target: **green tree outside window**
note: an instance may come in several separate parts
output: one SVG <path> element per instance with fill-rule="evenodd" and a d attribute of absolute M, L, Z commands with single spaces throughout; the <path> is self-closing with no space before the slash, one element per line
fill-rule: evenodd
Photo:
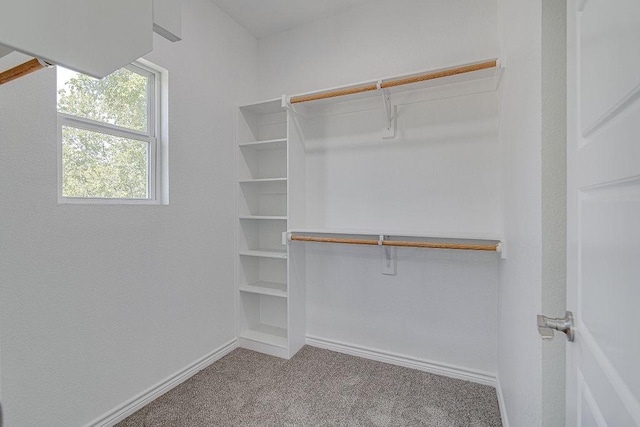
<path fill-rule="evenodd" d="M 144 199 L 148 197 L 148 141 L 107 134 L 95 129 L 89 130 L 79 127 L 63 125 L 62 130 L 62 193 L 63 197 Z M 58 91 L 58 112 L 97 122 L 112 125 L 145 134 L 148 132 L 148 102 L 149 82 L 147 77 L 124 68 L 100 80 L 76 72 Z"/>

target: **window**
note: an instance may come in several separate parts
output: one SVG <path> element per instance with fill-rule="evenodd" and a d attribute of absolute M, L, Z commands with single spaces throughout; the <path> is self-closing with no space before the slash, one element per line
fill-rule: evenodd
<path fill-rule="evenodd" d="M 166 142 L 160 136 L 161 122 L 161 78 L 163 73 L 138 61 L 99 80 L 61 67 L 57 68 L 57 94 L 59 157 L 59 202 L 64 203 L 127 203 L 150 204 L 166 203 L 166 160 Z"/>

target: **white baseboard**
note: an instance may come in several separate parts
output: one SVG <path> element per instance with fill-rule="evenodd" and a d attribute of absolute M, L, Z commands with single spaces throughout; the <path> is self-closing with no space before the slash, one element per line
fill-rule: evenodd
<path fill-rule="evenodd" d="M 502 422 L 503 427 L 508 427 L 510 426 L 507 415 L 505 401 L 504 402 L 504 397 L 499 379 L 500 378 L 497 378 L 496 385 L 496 389 L 498 398 L 498 402 L 500 410 Z"/>
<path fill-rule="evenodd" d="M 88 424 L 87 427 L 108 427 L 116 424 L 168 391 L 179 385 L 200 371 L 218 360 L 236 348 L 238 344 L 237 339 L 233 339 L 219 348 L 176 373 L 111 411 Z"/>
<path fill-rule="evenodd" d="M 448 377 L 496 387 L 496 376 L 489 373 L 470 369 L 453 365 L 446 364 L 385 351 L 365 347 L 331 340 L 312 336 L 306 336 L 306 344 L 311 346 L 330 350 L 342 353 L 382 362 L 414 369 Z"/>

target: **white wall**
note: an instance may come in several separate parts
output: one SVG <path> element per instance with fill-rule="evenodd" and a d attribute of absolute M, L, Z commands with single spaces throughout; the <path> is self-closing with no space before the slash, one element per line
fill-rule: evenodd
<path fill-rule="evenodd" d="M 306 151 L 306 227 L 336 229 L 369 230 L 375 234 L 388 230 L 418 233 L 499 234 L 498 195 L 500 166 L 497 133 L 497 95 L 495 91 L 467 96 L 398 106 L 397 138 L 381 139 L 382 111 L 371 110 L 313 118 L 302 126 Z M 350 248 L 331 245 L 309 245 L 307 252 L 307 333 L 311 336 L 428 360 L 492 376 L 496 374 L 498 286 L 498 254 L 464 251 L 414 250 L 398 249 L 397 276 L 381 275 L 381 249 L 368 247 Z"/>
<path fill-rule="evenodd" d="M 233 268 L 234 185 L 233 156 L 233 105 L 256 92 L 257 41 L 208 0 L 184 0 L 183 5 L 183 41 L 172 44 L 156 36 L 154 52 L 147 58 L 170 71 L 170 206 L 116 206 L 58 205 L 56 181 L 56 70 L 43 70 L 0 87 L 0 312 L 3 409 L 7 426 L 78 426 L 88 424 L 235 338 Z M 13 53 L 0 61 L 1 70 L 25 58 Z"/>
<path fill-rule="evenodd" d="M 305 129 L 307 181 L 307 226 L 314 227 L 418 231 L 499 232 L 498 189 L 497 93 L 492 93 L 399 107 L 398 136 L 392 140 L 381 140 L 382 109 L 314 119 Z M 426 360 L 491 376 L 495 375 L 497 355 L 498 255 L 430 250 L 398 250 L 398 276 L 382 276 L 379 248 L 307 245 L 307 335 L 318 338 Z M 498 56 L 495 1 L 405 1 L 379 2 L 259 41 L 259 80 L 261 97 L 268 98 L 357 82 L 384 76 L 471 62 Z"/>
<path fill-rule="evenodd" d="M 508 258 L 503 264 L 501 270 L 498 370 L 498 377 L 504 400 L 508 421 L 511 426 L 535 426 L 541 423 L 541 341 L 537 333 L 535 317 L 541 310 L 541 118 L 541 6 L 539 2 L 526 0 L 500 0 L 498 8 L 500 41 L 506 66 L 501 85 L 500 142 L 503 155 L 503 191 L 505 234 L 508 245 Z"/>
<path fill-rule="evenodd" d="M 426 361 L 437 367 L 451 367 L 458 372 L 486 378 L 494 377 L 496 372 L 498 277 L 498 257 L 495 253 L 469 252 L 462 254 L 451 251 L 399 248 L 397 254 L 397 276 L 381 275 L 381 249 L 377 247 L 359 247 L 344 245 L 307 244 L 307 335 L 327 341 L 341 343 Z"/>
<path fill-rule="evenodd" d="M 397 129 L 395 139 L 383 139 L 380 132 L 386 120 L 382 102 L 375 98 L 377 109 L 312 118 L 304 128 L 304 139 L 306 150 L 307 228 L 345 228 L 378 231 L 398 231 L 500 234 L 498 193 L 500 164 L 497 137 L 497 93 L 488 92 L 427 102 L 398 105 L 397 110 Z"/>
<path fill-rule="evenodd" d="M 369 3 L 345 13 L 259 40 L 259 99 L 265 99 L 342 85 L 389 76 L 456 65 L 498 57 L 496 0 L 453 0 L 449 1 L 423 0 L 410 0 L 380 1 Z"/>

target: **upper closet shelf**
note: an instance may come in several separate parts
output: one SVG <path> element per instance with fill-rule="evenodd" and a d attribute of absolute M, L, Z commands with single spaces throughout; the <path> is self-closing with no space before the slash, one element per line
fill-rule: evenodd
<path fill-rule="evenodd" d="M 242 148 L 257 150 L 269 150 L 284 149 L 286 148 L 287 140 L 285 137 L 280 139 L 276 139 L 260 141 L 240 143 L 239 146 Z"/>
<path fill-rule="evenodd" d="M 399 76 L 318 91 L 287 97 L 288 104 L 294 104 L 323 101 L 328 102 L 338 102 L 358 98 L 379 96 L 380 91 L 387 91 L 391 94 L 442 86 L 457 83 L 474 81 L 486 79 L 498 79 L 501 68 L 498 59 L 490 60 L 434 70 L 425 71 L 403 76 Z"/>
<path fill-rule="evenodd" d="M 493 91 L 497 89 L 502 68 L 497 58 L 483 61 L 439 69 L 386 78 L 290 96 L 282 95 L 282 106 L 304 117 L 334 113 L 335 106 L 340 106 L 338 113 L 385 107 L 389 121 L 393 120 L 393 105 L 399 105 L 477 93 Z"/>
<path fill-rule="evenodd" d="M 260 102 L 243 105 L 238 108 L 242 111 L 258 115 L 276 114 L 283 111 L 282 101 L 279 97 L 278 99 L 274 99 Z"/>

